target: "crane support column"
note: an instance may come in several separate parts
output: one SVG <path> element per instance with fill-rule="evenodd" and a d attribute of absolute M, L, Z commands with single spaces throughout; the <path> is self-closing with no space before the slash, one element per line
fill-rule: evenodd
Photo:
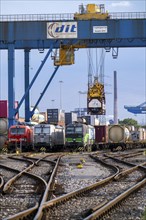
<path fill-rule="evenodd" d="M 9 127 L 14 124 L 14 107 L 15 97 L 14 86 L 15 68 L 15 49 L 14 34 L 14 23 L 12 22 L 13 23 L 9 23 L 8 28 L 8 60 L 8 104 L 9 102 L 8 109 L 8 125 Z"/>
<path fill-rule="evenodd" d="M 29 54 L 30 50 L 29 49 L 25 49 L 24 51 L 25 55 L 25 86 L 24 84 L 25 88 L 25 93 L 26 91 L 29 86 Z M 29 122 L 30 118 L 30 101 L 29 90 L 25 98 L 25 121 L 28 122 Z"/>
<path fill-rule="evenodd" d="M 8 48 L 8 104 L 9 102 L 8 109 L 8 121 L 9 127 L 14 124 L 14 104 L 15 98 L 14 85 L 15 69 L 15 59 L 14 54 L 15 48 L 14 50 L 14 45 L 13 43 L 9 43 Z"/>

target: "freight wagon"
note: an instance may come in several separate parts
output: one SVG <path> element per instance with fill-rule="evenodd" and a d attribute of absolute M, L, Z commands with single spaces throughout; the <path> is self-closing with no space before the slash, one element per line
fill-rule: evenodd
<path fill-rule="evenodd" d="M 6 141 L 7 143 L 8 135 L 8 122 L 7 118 L 0 118 L 0 150 L 2 150 L 5 146 Z"/>
<path fill-rule="evenodd" d="M 118 150 L 117 149 L 123 150 L 127 148 L 144 147 L 146 146 L 146 130 L 142 128 L 139 128 L 137 131 L 133 126 L 132 129 L 126 126 L 120 125 L 111 125 L 109 126 L 101 125 L 99 126 L 95 126 L 95 144 L 93 148 L 93 150 L 102 149 L 106 149 L 104 148 L 110 149 L 113 151 L 114 149 Z"/>
<path fill-rule="evenodd" d="M 117 125 L 112 125 L 108 127 L 108 138 L 109 148 L 112 150 L 118 148 L 118 147 L 122 149 L 125 149 L 127 144 L 131 139 L 129 138 L 131 138 L 129 129 L 125 126 Z"/>
<path fill-rule="evenodd" d="M 98 126 L 94 126 L 95 130 L 95 140 L 93 150 L 99 149 L 103 149 L 108 147 L 108 126 L 106 125 L 96 125 Z"/>

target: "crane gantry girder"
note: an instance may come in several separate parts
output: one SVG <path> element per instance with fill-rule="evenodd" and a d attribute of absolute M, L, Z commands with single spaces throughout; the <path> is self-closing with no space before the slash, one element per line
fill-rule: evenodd
<path fill-rule="evenodd" d="M 24 15 L 0 16 L 0 50 L 8 50 L 8 91 L 9 113 L 9 125 L 13 124 L 14 116 L 18 110 L 14 110 L 14 101 L 15 99 L 14 90 L 15 62 L 15 49 L 24 49 L 25 57 L 25 93 L 20 102 L 25 98 L 27 118 L 28 120 L 32 112 L 28 111 L 29 105 L 29 91 L 33 83 L 43 66 L 52 49 L 57 49 L 70 46 L 73 48 L 105 48 L 108 52 L 110 48 L 129 47 L 146 47 L 146 13 L 134 13 L 134 17 L 132 13 L 122 13 L 122 16 L 109 14 L 108 19 L 104 20 L 97 20 L 93 19 L 89 20 L 75 20 L 73 16 L 68 16 L 65 20 L 64 15 L 56 15 L 51 18 L 48 14 L 45 17 L 37 15 Z M 45 49 L 49 49 L 47 55 L 44 59 L 35 75 L 34 79 L 29 85 L 29 52 L 33 49 L 37 49 L 41 51 Z M 45 88 L 38 101 L 40 101 L 45 91 L 59 67 L 56 67 Z M 62 57 L 66 56 L 63 50 Z M 73 63 L 73 59 L 71 59 L 71 63 Z"/>
<path fill-rule="evenodd" d="M 144 19 L 119 19 L 97 20 L 81 20 L 77 21 L 73 20 L 65 21 L 16 21 L 0 22 L 0 49 L 8 49 L 8 44 L 13 42 L 15 49 L 22 49 L 26 48 L 33 49 L 41 49 L 50 48 L 53 42 L 54 44 L 54 48 L 60 48 L 60 44 L 67 45 L 73 45 L 77 48 L 83 47 L 92 48 L 100 47 L 104 48 L 115 47 L 146 47 L 146 14 Z M 69 33 L 73 33 L 72 35 Z"/>

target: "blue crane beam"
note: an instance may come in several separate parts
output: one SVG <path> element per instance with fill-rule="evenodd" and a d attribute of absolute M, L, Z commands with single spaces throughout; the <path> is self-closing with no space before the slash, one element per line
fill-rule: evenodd
<path fill-rule="evenodd" d="M 65 45 L 71 44 L 79 46 L 84 46 L 88 48 L 105 47 L 146 47 L 146 18 L 144 19 L 127 19 L 91 20 L 81 21 L 83 20 L 75 21 L 65 21 L 67 22 L 55 21 L 48 22 L 46 21 L 28 21 L 22 22 L 18 21 L 12 22 L 0 22 L 0 49 L 8 49 L 9 38 L 9 34 L 11 31 L 11 43 L 14 43 L 15 49 L 22 49 L 26 48 L 35 49 L 41 49 L 50 48 L 52 44 L 58 38 L 58 42 L 55 44 L 54 48 L 59 48 L 61 43 Z M 75 35 L 70 35 L 71 31 L 75 33 Z"/>

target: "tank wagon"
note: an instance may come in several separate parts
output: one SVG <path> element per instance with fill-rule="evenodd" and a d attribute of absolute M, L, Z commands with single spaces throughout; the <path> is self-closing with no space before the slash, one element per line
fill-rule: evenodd
<path fill-rule="evenodd" d="M 8 150 L 10 151 L 14 151 L 18 148 L 21 148 L 21 151 L 31 151 L 33 148 L 33 131 L 32 127 L 30 127 L 26 125 L 14 125 L 10 127 L 8 133 Z"/>
<path fill-rule="evenodd" d="M 0 118 L 0 150 L 2 150 L 5 145 L 6 142 L 8 137 L 8 122 L 7 118 Z"/>
<path fill-rule="evenodd" d="M 66 139 L 65 148 L 67 148 L 71 150 L 71 151 L 76 150 L 88 150 L 93 147 L 91 146 L 94 144 L 95 134 L 95 130 L 93 126 L 81 123 L 82 122 L 73 122 L 75 123 L 68 124 L 66 127 Z"/>
<path fill-rule="evenodd" d="M 133 127 L 132 128 L 128 126 L 120 125 L 112 125 L 108 126 L 104 125 L 98 125 L 100 126 L 95 126 L 95 144 L 93 150 L 100 149 L 106 149 L 104 148 L 110 149 L 113 151 L 114 149 L 118 150 L 117 149 L 123 150 L 127 148 L 144 147 L 146 146 L 146 129 L 142 128 L 137 129 Z"/>
<path fill-rule="evenodd" d="M 50 150 L 55 151 L 59 150 L 63 148 L 65 144 L 65 128 L 61 126 L 57 126 L 50 124 L 39 124 L 34 126 L 34 148 L 36 151 L 40 151 L 41 149 L 45 148 L 45 150 L 50 151 Z"/>
<path fill-rule="evenodd" d="M 129 129 L 125 126 L 116 125 L 112 125 L 108 127 L 108 136 L 109 148 L 112 150 L 119 147 L 123 149 L 125 149 L 127 144 L 130 140 L 130 133 Z"/>

